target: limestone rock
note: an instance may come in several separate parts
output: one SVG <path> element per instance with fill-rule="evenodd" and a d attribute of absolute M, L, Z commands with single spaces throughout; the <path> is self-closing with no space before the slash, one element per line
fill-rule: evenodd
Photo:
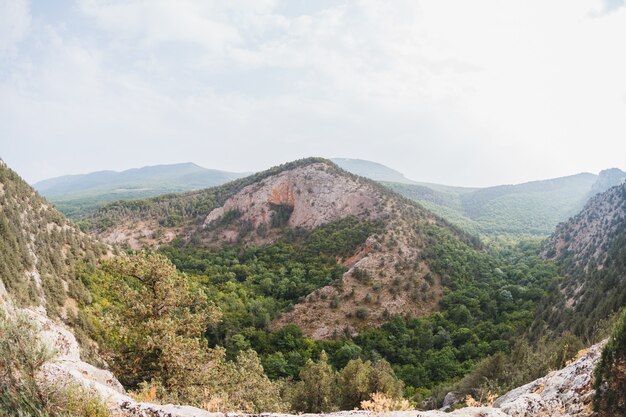
<path fill-rule="evenodd" d="M 592 414 L 591 405 L 593 394 L 593 370 L 601 355 L 602 348 L 606 342 L 602 342 L 593 346 L 585 352 L 576 360 L 564 368 L 553 372 L 528 384 L 513 390 L 497 399 L 494 403 L 494 407 L 498 407 L 511 416 L 517 417 L 530 416 L 588 416 Z"/>
<path fill-rule="evenodd" d="M 235 210 L 241 213 L 241 219 L 251 222 L 255 228 L 262 224 L 268 225 L 271 221 L 272 205 L 284 205 L 294 208 L 288 220 L 290 227 L 310 229 L 352 215 L 362 217 L 376 217 L 381 214 L 380 203 L 382 196 L 372 192 L 371 188 L 356 180 L 344 176 L 337 181 L 337 174 L 328 170 L 328 165 L 320 162 L 306 166 L 285 171 L 245 187 L 226 201 L 224 205 L 213 210 L 208 214 L 204 222 L 206 228 L 219 219 L 226 213 Z"/>

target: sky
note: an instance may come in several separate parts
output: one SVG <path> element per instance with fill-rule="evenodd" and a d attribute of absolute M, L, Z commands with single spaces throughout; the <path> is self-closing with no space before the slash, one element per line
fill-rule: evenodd
<path fill-rule="evenodd" d="M 30 183 L 59 175 L 191 161 L 205 167 L 235 171 L 254 171 L 306 156 L 362 158 L 384 163 L 415 180 L 467 186 L 481 186 L 528 181 L 616 167 L 626 170 L 626 8 L 623 0 L 397 0 L 391 1 L 275 0 L 102 0 L 0 0 L 0 157 Z"/>

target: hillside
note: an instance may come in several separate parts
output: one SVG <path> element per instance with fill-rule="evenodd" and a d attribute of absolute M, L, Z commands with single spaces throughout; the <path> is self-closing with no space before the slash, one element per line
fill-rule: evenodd
<path fill-rule="evenodd" d="M 555 260 L 560 266 L 565 277 L 559 287 L 546 302 L 539 316 L 557 331 L 571 330 L 580 335 L 590 338 L 603 320 L 626 305 L 626 205 L 626 183 L 612 188 L 590 199 L 581 212 L 566 222 L 559 225 L 547 241 L 541 255 L 546 258 Z"/>
<path fill-rule="evenodd" d="M 76 313 L 76 303 L 89 299 L 89 295 L 78 275 L 75 264 L 78 260 L 94 263 L 95 259 L 108 251 L 106 246 L 80 231 L 15 173 L 0 160 L 0 204 L 1 210 L 0 225 L 0 275 L 2 286 L 15 304 L 19 307 L 44 306 L 49 315 L 67 317 Z"/>
<path fill-rule="evenodd" d="M 248 175 L 243 174 L 204 168 L 192 163 L 182 163 L 180 164 L 148 166 L 119 172 L 111 171 L 100 171 L 86 174 L 62 176 L 45 180 L 35 183 L 33 187 L 57 206 L 62 212 L 71 217 L 76 218 L 94 210 L 106 202 L 117 200 L 142 198 L 176 192 L 180 192 L 205 188 L 223 184 L 227 182 Z"/>
<path fill-rule="evenodd" d="M 0 409 L 3 416 L 35 415 L 45 417 L 68 415 L 83 417 L 108 415 L 106 407 L 96 393 L 115 399 L 125 394 L 121 385 L 110 372 L 96 367 L 84 361 L 102 364 L 95 345 L 78 323 L 85 323 L 81 308 L 93 300 L 83 275 L 84 268 L 93 268 L 99 258 L 112 256 L 111 248 L 85 234 L 69 221 L 0 160 Z"/>
<path fill-rule="evenodd" d="M 179 239 L 193 246 L 216 247 L 227 245 L 268 245 L 294 234 L 301 235 L 300 241 L 308 242 L 316 234 L 323 235 L 333 226 L 337 240 L 352 230 L 364 230 L 353 244 L 334 247 L 320 247 L 313 250 L 338 260 L 345 270 L 341 279 L 314 292 L 300 295 L 307 296 L 273 325 L 280 326 L 289 323 L 299 324 L 307 334 L 322 338 L 382 323 L 389 315 L 403 313 L 422 315 L 435 310 L 442 293 L 440 277 L 432 273 L 424 254 L 429 241 L 427 230 L 434 228 L 458 239 L 466 237 L 420 207 L 388 191 L 377 183 L 349 174 L 327 160 L 310 159 L 294 162 L 220 187 L 187 194 L 167 196 L 133 203 L 116 203 L 104 208 L 90 219 L 90 227 L 99 237 L 112 244 L 127 244 L 134 248 L 156 247 Z M 353 300 L 372 299 L 358 313 L 355 303 L 334 302 L 334 308 L 328 308 L 331 300 L 346 297 Z"/>
<path fill-rule="evenodd" d="M 380 182 L 415 183 L 415 182 L 405 177 L 402 173 L 384 165 L 376 162 L 361 159 L 341 158 L 332 158 L 331 161 L 341 168 L 348 172 Z"/>
<path fill-rule="evenodd" d="M 327 160 L 313 158 L 289 163 L 216 188 L 144 200 L 112 203 L 84 220 L 82 227 L 110 243 L 137 248 L 156 248 L 203 288 L 222 314 L 222 320 L 205 333 L 211 347 L 223 346 L 231 357 L 249 347 L 257 352 L 269 379 L 299 378 L 309 360 L 316 360 L 323 349 L 331 366 L 340 371 L 351 358 L 384 359 L 409 390 L 430 390 L 466 375 L 483 357 L 510 349 L 532 321 L 535 306 L 556 276 L 555 268 L 536 257 L 536 244 L 524 244 L 491 254 L 481 248 L 476 238 L 466 235 L 413 202 L 368 179 L 349 174 Z M 498 383 L 502 390 L 541 375 L 545 368 L 542 359 L 522 374 Z"/>
<path fill-rule="evenodd" d="M 395 191 L 422 204 L 429 209 L 462 228 L 471 232 L 490 235 L 497 234 L 511 234 L 544 236 L 550 234 L 556 225 L 578 212 L 590 197 L 626 180 L 626 174 L 618 169 L 602 171 L 599 175 L 585 173 L 548 180 L 536 181 L 515 185 L 506 185 L 470 190 L 455 190 L 451 187 L 437 190 L 432 187 L 416 184 L 405 184 L 391 183 L 385 184 Z"/>

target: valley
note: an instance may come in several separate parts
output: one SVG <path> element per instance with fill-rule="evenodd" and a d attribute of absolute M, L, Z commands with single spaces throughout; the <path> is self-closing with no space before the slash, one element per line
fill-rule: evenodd
<path fill-rule="evenodd" d="M 558 407 L 587 415 L 594 397 L 599 409 L 621 403 L 611 392 L 620 392 L 619 369 L 624 352 L 617 319 L 624 304 L 624 236 L 626 193 L 620 170 L 483 190 L 419 184 L 369 162 L 312 158 L 294 161 L 214 187 L 106 203 L 107 197 L 76 217 L 76 227 L 5 165 L 0 175 L 3 306 L 14 316 L 23 312 L 50 326 L 68 326 L 81 350 L 62 371 L 70 375 L 74 366 L 87 370 L 79 383 L 102 383 L 102 376 L 89 366 L 108 366 L 116 382 L 98 391 L 119 399 L 129 391 L 135 401 L 187 404 L 213 411 L 329 412 L 360 407 L 377 392 L 394 407 L 440 408 L 450 392 L 457 398 L 446 406 L 493 405 L 490 399 L 568 365 L 579 351 L 611 335 L 615 321 L 618 329 L 609 345 L 614 359 L 601 358 L 605 377 L 592 396 L 590 369 L 587 374 L 584 399 L 559 400 Z M 489 415 L 512 412 L 512 397 L 525 411 L 537 406 L 557 413 L 554 402 L 531 405 L 509 395 Z M 539 239 L 550 226 L 582 208 L 580 213 L 558 226 L 546 240 Z M 602 346 L 594 348 L 593 364 L 600 360 Z M 340 166 L 371 176 L 367 179 Z M 26 395 L 18 385 L 14 395 Z M 248 386 L 244 396 L 237 387 Z"/>

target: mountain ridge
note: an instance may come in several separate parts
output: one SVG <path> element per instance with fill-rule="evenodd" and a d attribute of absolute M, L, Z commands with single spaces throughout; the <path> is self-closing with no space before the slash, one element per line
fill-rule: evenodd
<path fill-rule="evenodd" d="M 32 186 L 52 202 L 67 215 L 74 218 L 78 218 L 96 209 L 104 203 L 122 199 L 126 200 L 200 189 L 225 183 L 246 176 L 248 173 L 237 173 L 213 169 L 204 168 L 194 163 L 185 163 L 147 166 L 140 168 L 133 168 L 122 171 L 97 171 L 92 173 L 61 176 L 37 182 Z"/>
<path fill-rule="evenodd" d="M 615 313 L 626 304 L 626 266 L 623 261 L 626 257 L 626 182 L 592 197 L 581 211 L 567 221 L 560 224 L 553 233 L 544 243 L 541 255 L 546 259 L 554 260 L 560 267 L 564 277 L 558 288 L 545 303 L 539 314 L 540 319 L 558 332 L 569 330 L 587 339 L 591 339 L 598 328 L 610 315 Z"/>
<path fill-rule="evenodd" d="M 281 326 L 291 321 L 300 324 L 307 334 L 320 338 L 327 338 L 344 331 L 345 326 L 354 329 L 382 322 L 391 314 L 401 313 L 424 314 L 433 310 L 442 294 L 440 279 L 418 255 L 430 239 L 426 234 L 431 228 L 445 230 L 449 237 L 478 245 L 476 240 L 410 200 L 396 194 L 374 181 L 348 173 L 326 159 L 310 158 L 288 163 L 220 187 L 178 195 L 159 197 L 143 202 L 120 202 L 105 207 L 89 219 L 88 229 L 111 244 L 128 244 L 135 249 L 165 245 L 176 239 L 210 247 L 236 244 L 259 245 L 270 244 L 291 233 L 309 233 L 320 227 L 353 218 L 359 223 L 382 222 L 383 227 L 365 239 L 357 250 L 341 260 L 346 269 L 341 282 L 341 292 L 331 286 L 308 295 L 293 311 L 285 314 L 277 323 Z M 336 303 L 335 308 L 328 308 L 328 303 L 336 297 L 364 298 L 372 286 L 387 287 L 392 279 L 414 291 L 378 291 L 375 299 L 369 306 L 366 318 L 348 303 Z M 423 296 L 416 288 L 423 288 Z"/>

